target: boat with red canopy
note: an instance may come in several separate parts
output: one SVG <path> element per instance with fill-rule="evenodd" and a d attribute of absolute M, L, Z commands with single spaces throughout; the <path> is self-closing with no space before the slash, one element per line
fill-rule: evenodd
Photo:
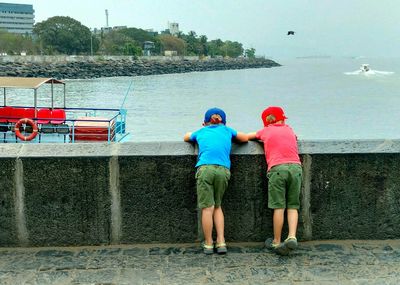
<path fill-rule="evenodd" d="M 0 77 L 0 85 L 3 95 L 3 106 L 0 106 L 0 142 L 7 143 L 42 143 L 61 142 L 65 143 L 86 142 L 121 142 L 129 140 L 129 133 L 126 133 L 126 109 L 86 108 L 68 108 L 66 105 L 66 85 L 64 81 L 52 78 L 33 78 L 11 77 Z M 15 90 L 31 90 L 33 94 L 33 102 L 31 105 L 18 106 L 12 106 L 7 103 L 9 96 L 18 96 Z M 49 91 L 50 93 L 49 104 L 45 106 L 38 106 L 39 88 L 45 85 L 50 85 Z M 55 89 L 60 87 L 63 95 L 60 106 L 56 106 L 54 98 L 55 93 Z"/>

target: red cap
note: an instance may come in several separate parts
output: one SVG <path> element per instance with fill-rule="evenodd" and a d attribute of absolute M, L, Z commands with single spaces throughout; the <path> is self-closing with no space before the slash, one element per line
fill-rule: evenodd
<path fill-rule="evenodd" d="M 272 123 L 276 123 L 275 122 L 287 119 L 287 118 L 284 114 L 284 112 L 282 108 L 280 107 L 273 106 L 269 107 L 263 111 L 261 117 L 264 124 L 264 126 L 266 126 Z M 267 121 L 267 117 L 270 115 L 272 115 L 275 117 L 275 121 L 271 122 Z"/>

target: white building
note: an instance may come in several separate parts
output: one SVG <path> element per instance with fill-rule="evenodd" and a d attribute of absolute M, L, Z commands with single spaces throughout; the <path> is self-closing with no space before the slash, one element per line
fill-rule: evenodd
<path fill-rule="evenodd" d="M 179 31 L 179 24 L 177 23 L 169 23 L 168 21 L 168 29 L 170 33 L 170 34 L 175 36 L 178 35 Z"/>
<path fill-rule="evenodd" d="M 31 34 L 33 29 L 34 21 L 34 12 L 33 5 L 25 4 L 0 3 L 0 28 L 7 31 L 11 33 L 25 34 L 26 33 Z"/>

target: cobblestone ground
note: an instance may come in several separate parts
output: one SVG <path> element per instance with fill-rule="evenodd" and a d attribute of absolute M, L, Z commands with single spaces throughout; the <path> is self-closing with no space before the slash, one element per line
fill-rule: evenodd
<path fill-rule="evenodd" d="M 317 241 L 300 243 L 299 248 L 288 256 L 280 257 L 263 248 L 263 243 L 254 243 L 228 244 L 228 254 L 224 256 L 217 255 L 205 256 L 196 244 L 162 245 L 139 245 L 96 247 L 30 248 L 0 248 L 0 284 L 98 284 L 208 284 L 320 284 L 324 285 L 343 284 L 400 284 L 400 240 L 391 240 L 387 241 Z"/>

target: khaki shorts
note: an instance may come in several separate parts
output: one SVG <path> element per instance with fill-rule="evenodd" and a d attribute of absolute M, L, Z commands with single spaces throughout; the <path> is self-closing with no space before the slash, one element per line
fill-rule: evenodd
<path fill-rule="evenodd" d="M 225 167 L 217 165 L 202 165 L 197 169 L 195 177 L 197 186 L 197 200 L 199 208 L 206 208 L 214 206 L 219 208 L 221 205 L 223 196 L 228 186 L 228 182 L 230 178 L 231 174 L 229 169 Z"/>
<path fill-rule="evenodd" d="M 277 165 L 273 167 L 269 170 L 267 174 L 268 180 L 268 207 L 272 209 L 281 209 L 285 208 L 292 209 L 300 209 L 300 199 L 299 199 L 301 187 L 302 179 L 302 169 L 301 165 L 297 164 L 289 163 L 291 164 L 285 164 Z"/>

